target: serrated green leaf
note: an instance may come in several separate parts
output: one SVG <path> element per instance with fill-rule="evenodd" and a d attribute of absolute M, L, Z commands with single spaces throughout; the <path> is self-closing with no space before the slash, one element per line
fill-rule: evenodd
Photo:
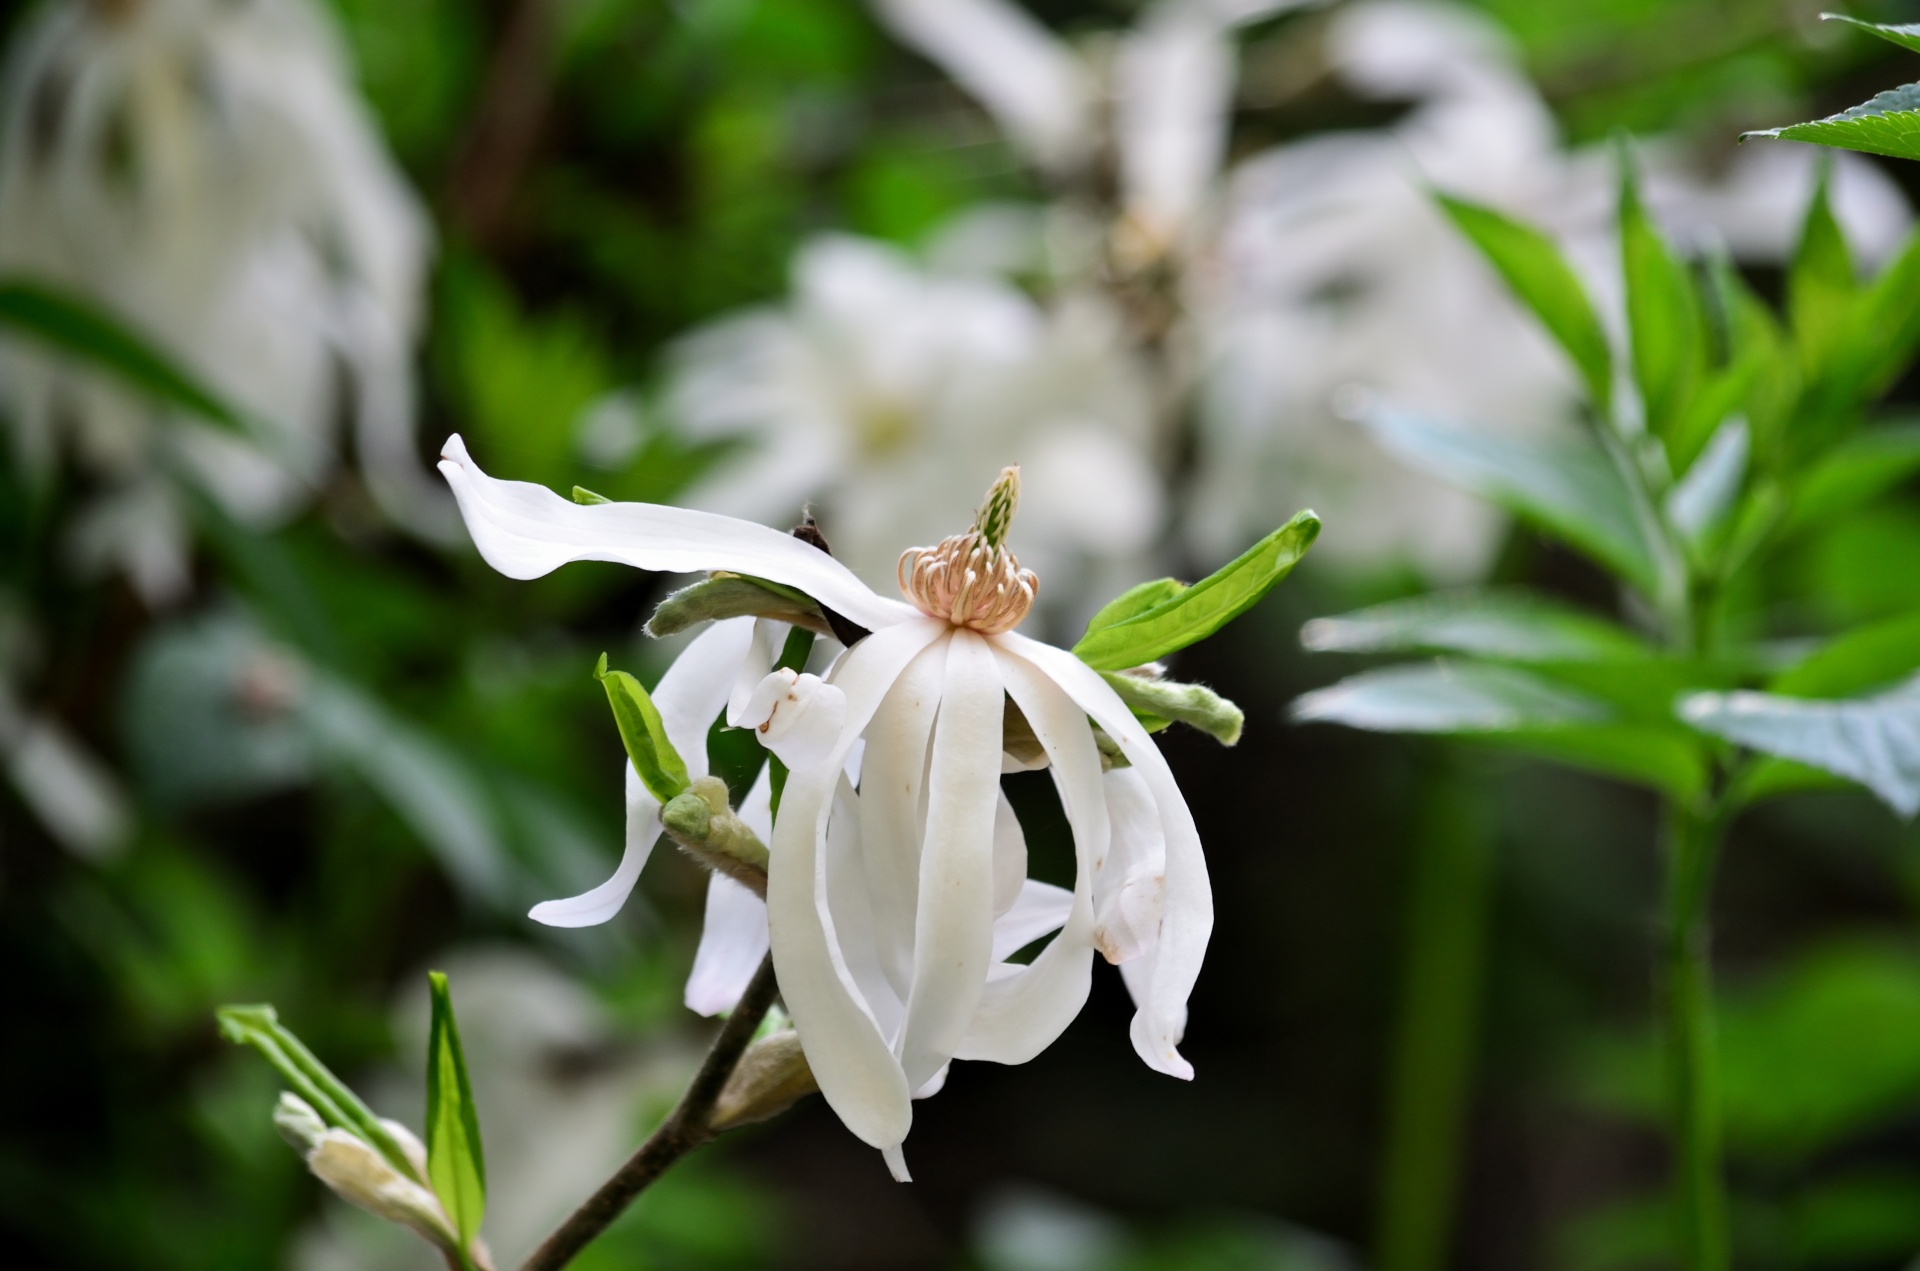
<path fill-rule="evenodd" d="M 1361 421 L 1384 447 L 1404 461 L 1463 490 L 1486 499 L 1583 550 L 1651 594 L 1659 588 L 1660 570 L 1625 481 L 1598 443 L 1583 434 L 1570 433 L 1554 438 L 1521 438 L 1485 434 L 1433 422 L 1390 406 L 1372 405 L 1361 416 Z"/>
<path fill-rule="evenodd" d="M 1619 219 L 1631 361 L 1650 432 L 1666 437 L 1685 413 L 1706 369 L 1706 344 L 1702 309 L 1696 287 L 1685 265 L 1674 256 L 1642 204 L 1629 166 L 1623 159 Z"/>
<path fill-rule="evenodd" d="M 1582 284 L 1553 241 L 1543 233 L 1491 209 L 1443 194 L 1436 199 L 1458 228 L 1471 239 L 1511 289 L 1529 307 L 1564 350 L 1584 380 L 1593 403 L 1604 418 L 1610 409 L 1612 388 L 1612 356 L 1605 332 Z"/>
<path fill-rule="evenodd" d="M 1642 640 L 1617 625 L 1524 591 L 1444 593 L 1395 601 L 1340 616 L 1314 619 L 1301 628 L 1301 643 L 1308 651 L 1359 653 L 1415 652 L 1467 654 L 1502 661 L 1529 662 L 1589 661 L 1610 662 L 1644 659 L 1651 652 Z"/>
<path fill-rule="evenodd" d="M 253 1047 L 278 1071 L 294 1093 L 304 1099 L 331 1126 L 353 1133 L 373 1146 L 398 1172 L 424 1183 L 400 1147 L 376 1115 L 289 1030 L 280 1024 L 272 1005 L 227 1005 L 215 1011 L 219 1029 L 226 1041 Z"/>
<path fill-rule="evenodd" d="M 642 684 L 628 672 L 607 670 L 607 657 L 603 652 L 594 673 L 605 690 L 633 768 L 643 784 L 662 805 L 686 790 L 691 780 L 684 762 L 669 738 L 660 714 Z"/>
<path fill-rule="evenodd" d="M 1804 218 L 1801 235 L 1787 278 L 1787 310 L 1808 378 L 1817 378 L 1828 364 L 1839 341 L 1845 337 L 1846 319 L 1859 285 L 1849 248 L 1830 205 L 1831 162 L 1823 162 L 1816 187 Z"/>
<path fill-rule="evenodd" d="M 1868 101 L 1823 119 L 1742 134 L 1742 139 L 1763 138 L 1800 141 L 1903 159 L 1920 159 L 1920 84 L 1908 84 L 1881 92 Z"/>
<path fill-rule="evenodd" d="M 243 415 L 152 343 L 116 318 L 84 300 L 37 283 L 16 281 L 0 283 L 0 324 L 113 373 L 135 389 L 231 431 L 252 436 L 258 429 Z"/>
<path fill-rule="evenodd" d="M 1150 663 L 1208 637 L 1256 603 L 1291 571 L 1317 537 L 1321 522 L 1313 512 L 1303 511 L 1224 567 L 1194 585 L 1171 592 L 1164 599 L 1123 620 L 1087 631 L 1072 651 L 1095 670 L 1118 671 Z M 1137 587 L 1121 599 L 1143 592 Z"/>
<path fill-rule="evenodd" d="M 1818 767 L 1866 786 L 1902 816 L 1911 817 L 1920 809 L 1920 678 L 1871 697 L 1836 700 L 1799 698 L 1751 691 L 1694 694 L 1682 699 L 1677 708 L 1680 719 L 1699 731 L 1771 755 Z"/>
<path fill-rule="evenodd" d="M 1136 585 L 1106 604 L 1089 619 L 1082 641 L 1095 632 L 1139 616 L 1171 600 L 1187 589 L 1188 584 L 1172 578 L 1163 578 Z"/>
<path fill-rule="evenodd" d="M 1877 24 L 1847 15 L 1835 13 L 1823 13 L 1819 16 L 1824 21 L 1838 22 L 1855 27 L 1914 52 L 1920 52 L 1920 24 Z"/>
<path fill-rule="evenodd" d="M 427 1063 L 427 1108 L 425 1125 L 429 1180 L 460 1237 L 461 1247 L 468 1249 L 482 1222 L 486 1200 L 485 1166 L 476 1108 L 445 973 L 430 971 L 431 1025 Z"/>
<path fill-rule="evenodd" d="M 1227 747 L 1236 745 L 1242 733 L 1245 715 L 1237 705 L 1203 685 L 1142 677 L 1103 670 L 1100 675 L 1151 732 L 1171 722 L 1185 723 L 1208 734 Z"/>

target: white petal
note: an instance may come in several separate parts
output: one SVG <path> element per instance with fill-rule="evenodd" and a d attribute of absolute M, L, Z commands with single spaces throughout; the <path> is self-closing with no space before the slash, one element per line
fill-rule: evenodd
<path fill-rule="evenodd" d="M 748 703 L 782 651 L 787 634 L 791 629 L 788 624 L 768 619 L 754 619 L 751 644 L 738 670 L 727 706 L 727 724 L 732 727 L 747 727 L 746 714 Z"/>
<path fill-rule="evenodd" d="M 943 1065 L 927 1082 L 913 1092 L 913 1096 L 915 1100 L 930 1098 L 937 1094 L 943 1089 L 949 1075 L 950 1065 Z"/>
<path fill-rule="evenodd" d="M 1103 776 L 1113 828 L 1112 848 L 1095 877 L 1096 946 L 1110 963 L 1118 965 L 1137 960 L 1157 944 L 1165 907 L 1165 835 L 1159 812 L 1143 776 L 1132 767 L 1110 771 Z"/>
<path fill-rule="evenodd" d="M 1094 92 L 1091 75 L 1074 51 L 1023 10 L 1002 0 L 878 0 L 879 14 L 895 34 L 947 70 L 955 80 L 992 113 L 1014 141 L 1045 167 L 1073 167 L 1091 154 Z"/>
<path fill-rule="evenodd" d="M 1233 50 L 1221 23 L 1212 15 L 1188 10 L 1156 14 L 1122 44 L 1118 67 L 1117 138 L 1124 198 L 1129 211 L 1162 246 L 1172 245 L 1197 214 L 1222 163 L 1234 77 Z"/>
<path fill-rule="evenodd" d="M 686 1007 L 706 1017 L 733 1009 L 769 948 L 766 903 L 748 888 L 716 872 L 709 879 L 702 934 L 683 997 Z M 765 841 L 771 837 L 769 770 L 764 768 L 740 807 L 737 815 Z"/>
<path fill-rule="evenodd" d="M 842 777 L 837 765 L 872 718 L 886 693 L 919 652 L 952 629 L 945 624 L 919 618 L 877 631 L 850 650 L 835 671 L 835 683 L 847 694 L 847 726 L 831 762 L 795 772 L 788 782 L 771 844 L 768 903 L 772 943 L 782 993 L 826 1100 L 852 1132 L 873 1146 L 885 1148 L 900 1144 L 911 1125 L 910 1089 L 900 1066 L 840 957 L 831 915 L 825 907 L 823 840 L 832 796 Z"/>
<path fill-rule="evenodd" d="M 859 625 L 875 630 L 919 615 L 911 606 L 875 595 L 839 561 L 798 539 L 765 526 L 687 509 L 642 503 L 576 504 L 537 484 L 491 479 L 472 462 L 459 435 L 448 438 L 439 467 L 452 487 L 474 541 L 487 562 L 507 576 L 520 579 L 537 578 L 568 562 L 587 560 L 611 561 L 647 570 L 676 573 L 722 570 L 746 573 L 800 589 Z"/>
<path fill-rule="evenodd" d="M 900 1000 L 904 1002 L 912 981 L 912 954 L 918 891 L 924 781 L 927 752 L 945 673 L 948 643 L 940 640 L 920 653 L 896 682 L 865 731 L 871 758 L 860 777 L 862 827 L 861 843 L 881 965 Z"/>
<path fill-rule="evenodd" d="M 994 825 L 993 866 L 994 883 L 992 912 L 997 917 L 1006 913 L 1020 897 L 1027 873 L 1028 853 L 1023 831 L 1015 811 L 1002 790 L 999 795 Z"/>
<path fill-rule="evenodd" d="M 741 618 L 714 623 L 689 644 L 662 677 L 652 696 L 669 736 L 694 778 L 707 774 L 706 734 L 725 703 L 736 668 L 751 640 L 752 620 Z M 576 927 L 596 925 L 612 919 L 630 895 L 660 833 L 659 804 L 639 781 L 630 764 L 623 760 L 627 821 L 623 858 L 611 879 L 584 894 L 534 905 L 529 917 L 549 926 Z"/>
<path fill-rule="evenodd" d="M 863 830 L 859 798 L 843 771 L 835 795 L 819 870 L 840 966 L 889 1047 L 895 1047 L 905 1018 L 905 997 L 890 982 L 882 968 L 875 929 L 875 914 L 862 852 Z"/>
<path fill-rule="evenodd" d="M 791 770 L 823 760 L 839 739 L 846 712 L 845 695 L 840 689 L 811 674 L 780 668 L 765 677 L 738 714 L 737 726 L 755 728 L 762 745 L 776 754 Z"/>
<path fill-rule="evenodd" d="M 883 1149 L 883 1159 L 895 1181 L 904 1183 L 912 1181 L 904 1160 L 903 1150 L 897 1144 Z"/>
<path fill-rule="evenodd" d="M 1024 882 L 1016 902 L 994 922 L 992 959 L 1002 962 L 1016 952 L 1044 936 L 1062 928 L 1070 917 L 1074 901 L 1074 892 L 1030 878 Z"/>
<path fill-rule="evenodd" d="M 1004 636 L 993 638 L 1007 692 L 1028 720 L 1051 759 L 1050 768 L 1075 840 L 1076 878 L 1072 904 L 1064 929 L 1029 966 L 1001 971 L 999 965 L 956 1057 L 1008 1063 L 1025 1063 L 1057 1038 L 1084 1005 L 1090 987 L 1093 860 L 1106 854 L 1110 830 L 1101 786 L 1098 752 L 1083 711 L 1037 667 L 1021 657 L 1009 655 Z"/>
<path fill-rule="evenodd" d="M 1104 681 L 1071 653 L 1010 633 L 995 638 L 1001 648 L 1028 660 L 1073 698 L 1073 702 L 1119 743 L 1123 752 L 1147 784 L 1159 814 L 1166 841 L 1165 907 L 1147 1000 L 1135 1017 L 1131 1032 L 1138 1052 L 1150 1068 L 1189 1080 L 1193 1069 L 1176 1049 L 1185 1029 L 1186 1005 L 1202 964 L 1213 921 L 1213 905 L 1204 856 L 1191 814 L 1163 757 L 1143 728 Z"/>
<path fill-rule="evenodd" d="M 982 635 L 957 629 L 950 640 L 943 691 L 934 727 L 927 782 L 927 829 L 921 853 L 914 947 L 914 971 L 905 1028 L 898 1048 L 909 1085 L 919 1087 L 951 1058 L 973 1015 L 983 988 L 992 950 L 994 825 L 999 805 L 999 770 L 1005 698 L 996 657 Z"/>

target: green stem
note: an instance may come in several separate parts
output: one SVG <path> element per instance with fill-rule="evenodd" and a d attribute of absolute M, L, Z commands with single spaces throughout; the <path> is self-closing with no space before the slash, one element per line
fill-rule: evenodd
<path fill-rule="evenodd" d="M 1462 1134 L 1470 1101 L 1483 979 L 1486 917 L 1492 882 L 1492 839 L 1479 793 L 1464 776 L 1444 774 L 1433 782 L 1413 861 L 1399 1023 L 1390 1098 L 1388 1134 L 1380 1200 L 1378 1262 L 1381 1271 L 1438 1271 L 1448 1263 L 1459 1184 Z"/>
<path fill-rule="evenodd" d="M 1721 1173 L 1719 1112 L 1716 1085 L 1707 907 L 1724 818 L 1717 801 L 1705 808 L 1676 805 L 1669 809 L 1667 876 L 1663 940 L 1663 1004 L 1665 1008 L 1674 1160 L 1674 1211 L 1682 1265 L 1689 1271 L 1726 1271 L 1729 1261 L 1725 1190 Z"/>

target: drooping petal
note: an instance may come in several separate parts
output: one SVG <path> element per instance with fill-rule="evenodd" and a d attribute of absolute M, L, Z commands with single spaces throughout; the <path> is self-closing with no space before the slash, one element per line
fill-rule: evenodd
<path fill-rule="evenodd" d="M 834 681 L 847 696 L 846 729 L 828 762 L 795 771 L 787 782 L 771 845 L 768 900 L 772 945 L 782 993 L 824 1097 L 853 1133 L 875 1147 L 896 1147 L 911 1126 L 910 1090 L 905 1075 L 840 956 L 824 884 L 825 854 L 822 849 L 833 794 L 843 776 L 839 767 L 900 675 L 922 650 L 951 631 L 950 626 L 917 616 L 912 620 L 878 630 L 850 650 L 835 669 Z"/>
<path fill-rule="evenodd" d="M 745 716 L 749 701 L 779 656 L 790 628 L 789 624 L 769 619 L 753 619 L 752 639 L 747 653 L 738 670 L 727 704 L 727 722 L 730 727 L 747 727 Z"/>
<path fill-rule="evenodd" d="M 1147 733 L 1100 676 L 1070 653 L 1011 633 L 997 637 L 1001 648 L 1025 658 L 1068 694 L 1075 704 L 1114 738 L 1151 793 L 1162 824 L 1166 846 L 1164 910 L 1147 999 L 1136 1014 L 1130 1032 L 1137 1051 L 1150 1068 L 1189 1080 L 1193 1069 L 1176 1049 L 1184 1031 L 1187 1002 L 1198 976 L 1213 924 L 1213 905 L 1205 860 L 1192 816 L 1165 760 Z"/>
<path fill-rule="evenodd" d="M 791 770 L 823 759 L 839 738 L 846 715 L 845 695 L 839 688 L 811 674 L 780 668 L 767 675 L 749 697 L 736 722 L 738 726 L 754 728 L 762 745 L 780 758 Z"/>
<path fill-rule="evenodd" d="M 1021 9 L 1005 0 L 878 0 L 879 14 L 898 36 L 944 68 L 993 115 L 1014 141 L 1045 168 L 1069 168 L 1085 160 L 1092 152 L 1094 92 L 1091 74 L 1071 48 Z"/>
<path fill-rule="evenodd" d="M 858 997 L 890 1048 L 896 1047 L 905 1016 L 905 996 L 888 979 L 881 964 L 876 931 L 876 906 L 869 890 L 863 850 L 864 824 L 861 814 L 861 800 L 843 770 L 828 823 L 820 870 L 826 906 L 836 940 L 836 954 Z"/>
<path fill-rule="evenodd" d="M 694 778 L 707 775 L 706 734 L 725 703 L 737 666 L 749 647 L 753 619 L 738 618 L 714 623 L 691 642 L 662 677 L 652 696 L 668 735 Z M 630 763 L 623 760 L 627 821 L 622 861 L 611 879 L 579 896 L 536 904 L 528 916 L 549 926 L 578 927 L 601 924 L 614 917 L 631 893 L 660 833 L 659 804 L 640 782 Z"/>
<path fill-rule="evenodd" d="M 1016 813 L 1003 790 L 999 796 L 994 827 L 993 864 L 994 879 L 993 912 L 996 918 L 1007 913 L 1020 898 L 1027 879 L 1028 852 L 1023 830 Z"/>
<path fill-rule="evenodd" d="M 956 1057 L 1008 1063 L 1025 1063 L 1054 1041 L 1083 1007 L 1090 987 L 1093 861 L 1106 853 L 1110 829 L 1100 782 L 1099 755 L 1083 711 L 1032 662 L 1008 652 L 1007 635 L 993 638 L 1006 690 L 1029 722 L 1051 761 L 1049 766 L 1075 838 L 1076 875 L 1071 907 L 1061 932 L 1028 967 L 997 966 Z"/>
<path fill-rule="evenodd" d="M 733 1009 L 769 948 L 766 904 L 755 892 L 720 873 L 710 874 L 701 939 L 684 993 L 685 1006 L 699 1014 L 709 1016 Z M 766 842 L 771 838 L 770 771 L 764 768 L 738 810 L 738 816 Z"/>
<path fill-rule="evenodd" d="M 921 852 L 912 985 L 905 1028 L 898 1049 L 909 1085 L 918 1088 L 949 1060 L 966 1031 L 984 986 L 992 948 L 994 825 L 998 810 L 1004 692 L 997 660 L 983 636 L 958 628 L 951 637 L 940 705 L 934 726 L 928 773 L 927 826 Z"/>
<path fill-rule="evenodd" d="M 588 560 L 610 561 L 646 570 L 676 573 L 725 570 L 748 574 L 797 588 L 865 628 L 876 630 L 918 616 L 910 605 L 876 595 L 839 561 L 798 539 L 765 526 L 688 509 L 641 503 L 576 504 L 539 485 L 490 478 L 472 461 L 459 435 L 447 441 L 439 467 L 453 490 L 480 554 L 499 572 L 519 580 L 539 577 L 568 562 Z"/>
<path fill-rule="evenodd" d="M 1151 792 L 1138 770 L 1130 767 L 1107 772 L 1103 777 L 1113 829 L 1111 850 L 1095 875 L 1095 945 L 1111 964 L 1122 965 L 1140 958 L 1157 944 L 1165 906 L 1165 832 Z"/>
<path fill-rule="evenodd" d="M 860 777 L 863 857 L 880 962 L 895 992 L 904 1003 L 912 982 L 912 954 L 918 891 L 923 795 L 927 750 L 945 676 L 948 642 L 938 641 L 919 654 L 898 679 L 865 731 L 870 759 Z"/>
<path fill-rule="evenodd" d="M 994 922 L 992 956 L 997 964 L 1044 936 L 1062 928 L 1071 915 L 1074 899 L 1072 891 L 1029 878 L 1021 888 L 1018 899 Z"/>

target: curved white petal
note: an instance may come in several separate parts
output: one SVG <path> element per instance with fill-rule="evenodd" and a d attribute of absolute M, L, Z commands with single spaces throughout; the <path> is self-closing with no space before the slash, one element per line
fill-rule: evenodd
<path fill-rule="evenodd" d="M 1001 648 L 1027 659 L 1069 695 L 1076 705 L 1113 737 L 1152 793 L 1165 836 L 1166 856 L 1164 914 L 1154 958 L 1149 992 L 1131 1027 L 1136 1049 L 1150 1068 L 1189 1080 L 1194 1070 L 1176 1049 L 1184 1031 L 1187 1002 L 1198 976 L 1213 923 L 1213 906 L 1206 865 L 1193 818 L 1164 759 L 1144 729 L 1101 677 L 1070 653 L 1011 633 L 995 637 Z"/>
<path fill-rule="evenodd" d="M 1074 892 L 1038 880 L 1026 879 L 1013 906 L 994 921 L 992 957 L 997 964 L 1043 936 L 1061 929 L 1070 918 L 1074 901 Z"/>
<path fill-rule="evenodd" d="M 950 639 L 945 678 L 930 751 L 926 832 L 921 852 L 912 984 L 905 1027 L 898 1049 L 909 1086 L 920 1087 L 951 1058 L 978 1004 L 991 958 L 994 879 L 994 828 L 998 807 L 1004 693 L 997 661 L 984 636 L 960 628 Z"/>
<path fill-rule="evenodd" d="M 753 694 L 773 666 L 782 651 L 787 634 L 791 629 L 789 624 L 763 618 L 753 620 L 751 643 L 734 682 L 727 705 L 727 724 L 732 727 L 748 727 L 746 712 Z"/>
<path fill-rule="evenodd" d="M 875 1147 L 897 1147 L 911 1126 L 910 1090 L 905 1075 L 841 958 L 824 887 L 825 854 L 822 850 L 832 797 L 843 775 L 839 767 L 895 682 L 920 651 L 949 632 L 951 627 L 916 615 L 914 620 L 879 630 L 850 650 L 835 669 L 834 681 L 847 696 L 847 727 L 829 762 L 793 772 L 786 787 L 771 846 L 768 899 L 772 945 L 783 995 L 825 1099 L 853 1133 Z"/>
<path fill-rule="evenodd" d="M 937 1094 L 943 1089 L 949 1074 L 950 1065 L 943 1065 L 928 1081 L 914 1091 L 913 1097 L 916 1101 L 932 1097 Z"/>
<path fill-rule="evenodd" d="M 1100 782 L 1099 755 L 1083 711 L 1032 662 L 1008 652 L 1007 635 L 993 638 L 1006 690 L 1025 716 L 1051 759 L 1050 768 L 1075 839 L 1076 884 L 1064 929 L 1028 967 L 998 966 L 955 1058 L 1025 1063 L 1054 1041 L 1082 1008 L 1090 989 L 1093 861 L 1106 854 L 1110 828 Z"/>
<path fill-rule="evenodd" d="M 707 775 L 707 733 L 726 702 L 738 664 L 749 648 L 753 619 L 739 618 L 714 623 L 691 642 L 663 675 L 652 696 L 671 741 L 682 756 L 692 777 Z M 597 925 L 614 917 L 631 893 L 660 833 L 659 804 L 640 782 L 631 765 L 623 759 L 627 821 L 622 860 L 611 879 L 585 893 L 569 898 L 544 902 L 533 907 L 528 917 L 549 926 L 574 927 Z"/>
<path fill-rule="evenodd" d="M 1224 157 L 1234 77 L 1233 49 L 1223 23 L 1212 14 L 1187 9 L 1155 14 L 1123 41 L 1118 64 L 1116 139 L 1126 208 L 1163 247 L 1180 237 L 1201 208 Z"/>
<path fill-rule="evenodd" d="M 706 1017 L 734 1008 L 769 948 L 766 904 L 755 892 L 720 873 L 710 874 L 701 939 L 683 996 L 686 1007 Z M 737 813 L 765 842 L 771 834 L 769 769 L 764 768 Z"/>
<path fill-rule="evenodd" d="M 1027 879 L 1028 852 L 1023 830 L 1014 809 L 1003 790 L 999 794 L 994 825 L 993 858 L 993 900 L 992 911 L 996 918 L 1007 913 L 1020 898 Z"/>
<path fill-rule="evenodd" d="M 1130 767 L 1107 772 L 1103 777 L 1113 829 L 1111 850 L 1095 875 L 1095 945 L 1111 964 L 1126 964 L 1146 954 L 1157 944 L 1165 907 L 1165 832 L 1152 793 L 1139 771 Z"/>
<path fill-rule="evenodd" d="M 678 573 L 727 570 L 758 576 L 802 590 L 861 626 L 876 630 L 920 615 L 911 606 L 876 595 L 839 561 L 800 540 L 765 526 L 688 509 L 641 503 L 576 504 L 543 487 L 529 483 L 494 479 L 481 471 L 468 454 L 461 437 L 454 435 L 447 441 L 439 467 L 453 489 L 466 523 L 482 556 L 501 573 L 517 579 L 537 578 L 570 561 L 594 560 L 621 563 L 645 570 Z"/>
<path fill-rule="evenodd" d="M 876 933 L 876 909 L 868 888 L 863 848 L 864 829 L 860 799 L 844 771 L 835 792 L 819 873 L 839 965 L 890 1049 L 896 1047 L 905 1014 L 905 996 L 890 982 L 882 967 Z"/>
<path fill-rule="evenodd" d="M 1071 167 L 1085 160 L 1092 152 L 1094 91 L 1092 75 L 1073 50 L 1021 8 L 1001 0 L 877 0 L 878 13 L 897 36 L 937 63 L 992 113 L 1014 141 L 1044 167 Z"/>
<path fill-rule="evenodd" d="M 902 1148 L 897 1144 L 883 1149 L 883 1159 L 895 1181 L 904 1183 L 912 1181 L 905 1162 Z"/>
<path fill-rule="evenodd" d="M 914 928 L 919 882 L 919 851 L 923 833 L 923 791 L 927 753 L 946 668 L 948 643 L 940 640 L 921 652 L 894 684 L 865 732 L 869 759 L 860 778 L 861 842 L 880 962 L 896 995 L 904 1003 L 912 982 Z"/>
<path fill-rule="evenodd" d="M 836 686 L 823 681 L 817 676 L 782 667 L 767 675 L 755 689 L 734 721 L 736 725 L 755 729 L 762 745 L 780 758 L 791 770 L 825 759 L 840 737 L 846 714 L 845 694 Z"/>

